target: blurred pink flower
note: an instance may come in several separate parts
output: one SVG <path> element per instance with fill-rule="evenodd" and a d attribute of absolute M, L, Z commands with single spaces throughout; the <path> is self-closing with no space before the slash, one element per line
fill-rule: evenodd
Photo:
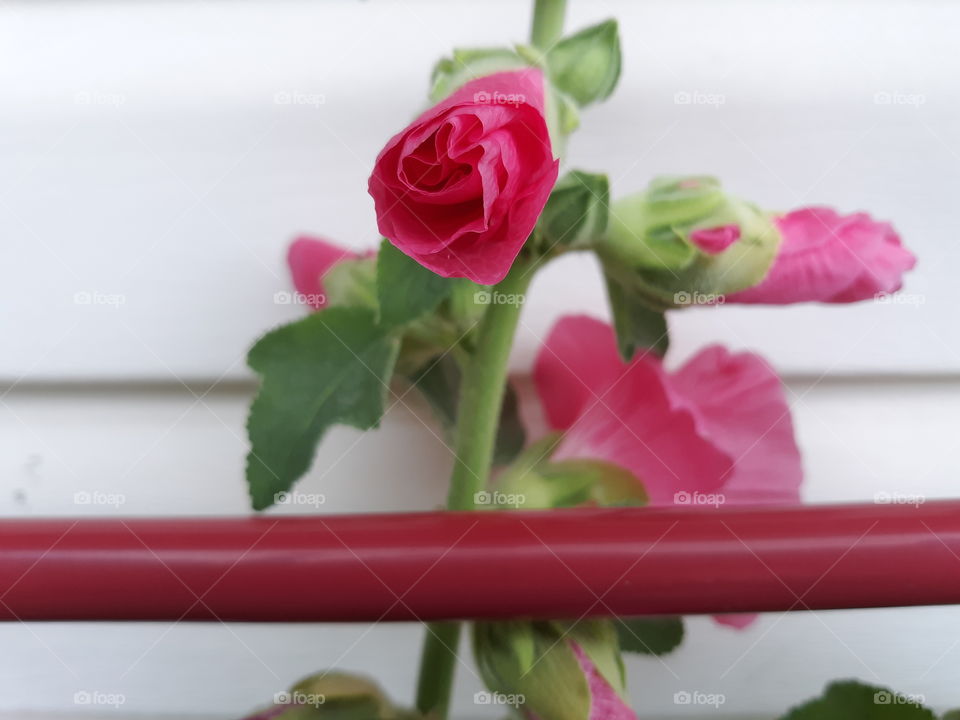
<path fill-rule="evenodd" d="M 305 236 L 300 236 L 288 248 L 287 260 L 295 289 L 313 310 L 322 309 L 326 304 L 326 296 L 322 280 L 325 274 L 342 259 L 353 259 L 366 256 L 371 253 L 359 254 L 320 238 Z"/>
<path fill-rule="evenodd" d="M 427 111 L 389 141 L 379 155 L 367 187 L 374 200 L 380 232 L 399 249 L 434 272 L 445 277 L 465 277 L 481 284 L 494 284 L 503 279 L 535 225 L 556 180 L 559 162 L 554 159 L 544 113 L 544 77 L 539 69 L 531 68 L 478 77 Z"/>
<path fill-rule="evenodd" d="M 903 274 L 914 267 L 916 259 L 902 244 L 900 238 L 889 223 L 876 221 L 864 213 L 841 215 L 828 207 L 810 207 L 792 211 L 774 219 L 783 237 L 778 256 L 761 284 L 726 297 L 726 302 L 772 304 L 783 304 L 803 302 L 846 303 L 870 299 L 882 293 L 893 293 L 901 288 Z"/>
<path fill-rule="evenodd" d="M 677 371 L 668 374 L 658 357 L 646 353 L 625 364 L 618 354 L 611 326 L 587 316 L 567 316 L 557 321 L 536 358 L 533 377 L 549 428 L 566 431 L 555 458 L 589 457 L 607 460 L 631 470 L 645 486 L 653 505 L 696 503 L 698 495 L 722 495 L 725 503 L 798 503 L 802 469 L 788 406 L 778 376 L 761 357 L 748 352 L 733 354 L 718 345 L 705 348 Z"/>
<path fill-rule="evenodd" d="M 536 358 L 533 377 L 548 428 L 565 432 L 554 459 L 589 458 L 605 460 L 629 469 L 643 483 L 652 505 L 789 504 L 798 503 L 803 468 L 787 403 L 779 377 L 761 357 L 747 352 L 733 354 L 718 345 L 705 348 L 675 372 L 666 372 L 660 358 L 652 354 L 639 355 L 629 365 L 620 358 L 611 326 L 587 316 L 567 316 L 557 321 Z M 718 616 L 717 621 L 740 627 L 751 621 L 749 616 Z"/>

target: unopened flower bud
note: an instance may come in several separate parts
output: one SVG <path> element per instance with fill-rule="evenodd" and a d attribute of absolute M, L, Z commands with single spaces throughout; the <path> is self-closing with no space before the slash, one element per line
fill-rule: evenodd
<path fill-rule="evenodd" d="M 780 240 L 780 233 L 767 215 L 754 205 L 725 193 L 716 179 L 704 176 L 658 178 L 645 191 L 620 199 L 612 205 L 606 235 L 595 245 L 608 274 L 626 287 L 631 288 L 653 305 L 666 308 L 677 305 L 675 297 L 717 298 L 755 285 L 765 276 L 775 256 Z"/>
<path fill-rule="evenodd" d="M 522 621 L 491 623 L 477 623 L 474 627 L 474 647 L 479 669 L 491 693 L 491 703 L 509 704 L 525 718 L 540 720 L 637 720 L 626 700 L 624 673 L 614 627 L 607 621 L 587 620 L 576 622 Z"/>

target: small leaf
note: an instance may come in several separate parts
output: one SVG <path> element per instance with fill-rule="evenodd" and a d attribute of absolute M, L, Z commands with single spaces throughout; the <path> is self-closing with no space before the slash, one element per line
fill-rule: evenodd
<path fill-rule="evenodd" d="M 455 280 L 442 277 L 424 267 L 392 245 L 388 240 L 383 240 L 377 259 L 377 291 L 380 309 L 380 322 L 387 327 L 394 327 L 408 323 L 434 310 L 440 302 L 450 295 Z"/>
<path fill-rule="evenodd" d="M 576 248 L 588 247 L 606 231 L 609 209 L 609 183 L 606 175 L 573 170 L 560 179 L 555 186 L 541 215 L 539 229 L 547 250 L 559 245 Z"/>
<path fill-rule="evenodd" d="M 251 406 L 247 426 L 251 449 L 248 455 L 246 476 L 254 509 L 263 509 L 274 503 L 276 494 L 288 490 L 311 465 L 316 445 L 328 428 L 335 424 L 345 424 L 361 429 L 371 429 L 379 424 L 399 343 L 375 322 L 374 311 L 362 308 L 329 308 L 270 332 L 258 341 L 248 354 L 248 365 L 261 376 L 261 387 Z"/>
<path fill-rule="evenodd" d="M 562 40 L 549 51 L 547 58 L 551 79 L 560 90 L 572 97 L 582 106 L 604 99 L 612 93 L 619 78 L 621 67 L 621 51 L 617 24 L 615 20 L 609 20 L 580 31 Z"/>
<path fill-rule="evenodd" d="M 681 644 L 684 634 L 683 620 L 679 617 L 663 617 L 659 618 L 616 618 L 615 623 L 621 649 L 628 652 L 651 655 L 664 655 L 674 650 Z"/>
<path fill-rule="evenodd" d="M 651 350 L 662 357 L 666 354 L 669 346 L 669 335 L 665 312 L 652 308 L 639 296 L 608 275 L 606 279 L 609 300 L 620 353 L 625 362 L 630 362 L 637 353 Z"/>
<path fill-rule="evenodd" d="M 870 686 L 856 681 L 841 681 L 830 684 L 821 697 L 793 708 L 781 720 L 936 720 L 934 713 L 915 702 L 910 702 L 913 698 L 879 687 Z"/>

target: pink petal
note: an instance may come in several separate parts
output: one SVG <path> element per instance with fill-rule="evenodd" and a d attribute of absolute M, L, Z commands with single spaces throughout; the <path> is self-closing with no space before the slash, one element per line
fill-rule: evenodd
<path fill-rule="evenodd" d="M 732 627 L 738 630 L 744 629 L 755 622 L 758 618 L 758 614 L 725 614 L 723 615 L 717 615 L 713 616 L 714 621 L 721 625 Z"/>
<path fill-rule="evenodd" d="M 752 353 L 732 354 L 720 346 L 711 346 L 700 352 L 669 378 L 671 388 L 696 417 L 701 436 L 733 458 L 735 465 L 725 478 L 721 490 L 726 502 L 741 504 L 762 503 L 798 503 L 802 472 L 801 456 L 795 441 L 790 411 L 780 379 L 763 359 Z"/>
<path fill-rule="evenodd" d="M 379 155 L 367 186 L 376 206 L 379 231 L 396 246 L 428 269 L 444 277 L 464 277 L 481 284 L 496 284 L 506 275 L 534 227 L 558 175 L 559 163 L 553 155 L 544 114 L 544 79 L 540 69 L 530 68 L 494 74 L 473 80 L 418 117 L 413 123 L 392 138 Z"/>
<path fill-rule="evenodd" d="M 602 321 L 583 315 L 570 315 L 562 318 L 554 325 L 537 355 L 533 370 L 533 378 L 549 425 L 554 429 L 565 429 L 571 426 L 579 415 L 600 392 L 615 381 L 625 370 L 618 353 L 612 328 Z"/>
<path fill-rule="evenodd" d="M 722 252 L 735 242 L 740 239 L 741 233 L 739 225 L 733 224 L 730 225 L 699 229 L 692 232 L 690 238 L 693 243 L 704 252 L 713 255 Z"/>
<path fill-rule="evenodd" d="M 903 246 L 899 237 L 889 224 L 875 221 L 863 213 L 842 216 L 827 207 L 810 207 L 793 211 L 775 220 L 782 235 L 781 247 L 767 276 L 758 286 L 727 296 L 727 302 L 777 304 L 808 302 L 844 303 L 870 299 L 882 292 L 894 292 L 900 287 L 903 273 L 915 267 L 915 257 Z"/>
<path fill-rule="evenodd" d="M 567 642 L 575 654 L 581 669 L 586 677 L 591 700 L 588 720 L 637 720 L 636 714 L 597 669 L 585 651 L 574 641 Z"/>
<path fill-rule="evenodd" d="M 320 309 L 326 304 L 326 300 L 322 277 L 342 259 L 360 257 L 356 253 L 319 238 L 304 236 L 300 236 L 289 246 L 287 259 L 296 291 L 306 297 L 308 303 L 312 309 Z"/>
<path fill-rule="evenodd" d="M 576 421 L 569 427 L 554 457 L 559 460 L 571 458 L 590 458 L 608 461 L 630 470 L 642 483 L 653 505 L 673 505 L 678 492 L 712 494 L 718 491 L 731 471 L 733 459 L 700 434 L 694 414 L 674 400 L 668 393 L 667 380 L 658 359 L 638 356 L 621 374 L 620 378 L 587 400 Z"/>

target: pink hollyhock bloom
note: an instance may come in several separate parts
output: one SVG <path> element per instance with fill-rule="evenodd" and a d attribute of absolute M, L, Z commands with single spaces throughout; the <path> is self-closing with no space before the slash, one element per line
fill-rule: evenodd
<path fill-rule="evenodd" d="M 695 495 L 721 495 L 726 503 L 798 503 L 802 469 L 788 406 L 779 377 L 761 357 L 748 352 L 733 354 L 718 345 L 705 348 L 676 372 L 666 372 L 659 357 L 649 354 L 638 356 L 629 365 L 620 358 L 611 326 L 587 316 L 567 316 L 557 321 L 536 358 L 533 375 L 548 427 L 565 433 L 554 458 L 587 457 L 606 460 L 630 469 L 640 479 L 655 506 L 698 502 Z"/>
<path fill-rule="evenodd" d="M 682 505 L 798 503 L 802 467 L 789 410 L 779 377 L 761 357 L 747 352 L 734 354 L 719 346 L 707 347 L 674 372 L 667 372 L 658 356 L 644 354 L 625 364 L 619 356 L 612 327 L 587 316 L 566 316 L 556 323 L 535 360 L 533 377 L 548 428 L 565 432 L 554 459 L 589 458 L 605 460 L 627 468 L 643 483 L 652 505 Z M 717 616 L 719 622 L 741 628 L 751 621 L 751 615 Z"/>
<path fill-rule="evenodd" d="M 377 158 L 368 189 L 374 200 L 380 232 L 404 253 L 443 277 L 465 277 L 481 284 L 493 284 L 503 279 L 533 228 L 557 178 L 559 162 L 553 157 L 544 111 L 544 80 L 540 70 L 534 68 L 500 73 L 473 80 L 424 113 L 388 142 Z"/>
<path fill-rule="evenodd" d="M 371 253 L 359 254 L 345 248 L 340 247 L 323 239 L 305 236 L 300 236 L 288 248 L 287 260 L 295 289 L 313 310 L 324 308 L 327 299 L 322 281 L 324 276 L 334 266 L 343 259 L 354 259 L 366 256 Z"/>
<path fill-rule="evenodd" d="M 902 244 L 900 238 L 889 223 L 876 221 L 864 213 L 841 215 L 828 207 L 811 207 L 796 210 L 774 219 L 783 237 L 781 247 L 767 276 L 758 285 L 728 296 L 727 302 L 774 304 L 805 302 L 846 303 L 870 299 L 882 293 L 893 293 L 901 288 L 903 273 L 915 266 L 916 258 Z"/>

